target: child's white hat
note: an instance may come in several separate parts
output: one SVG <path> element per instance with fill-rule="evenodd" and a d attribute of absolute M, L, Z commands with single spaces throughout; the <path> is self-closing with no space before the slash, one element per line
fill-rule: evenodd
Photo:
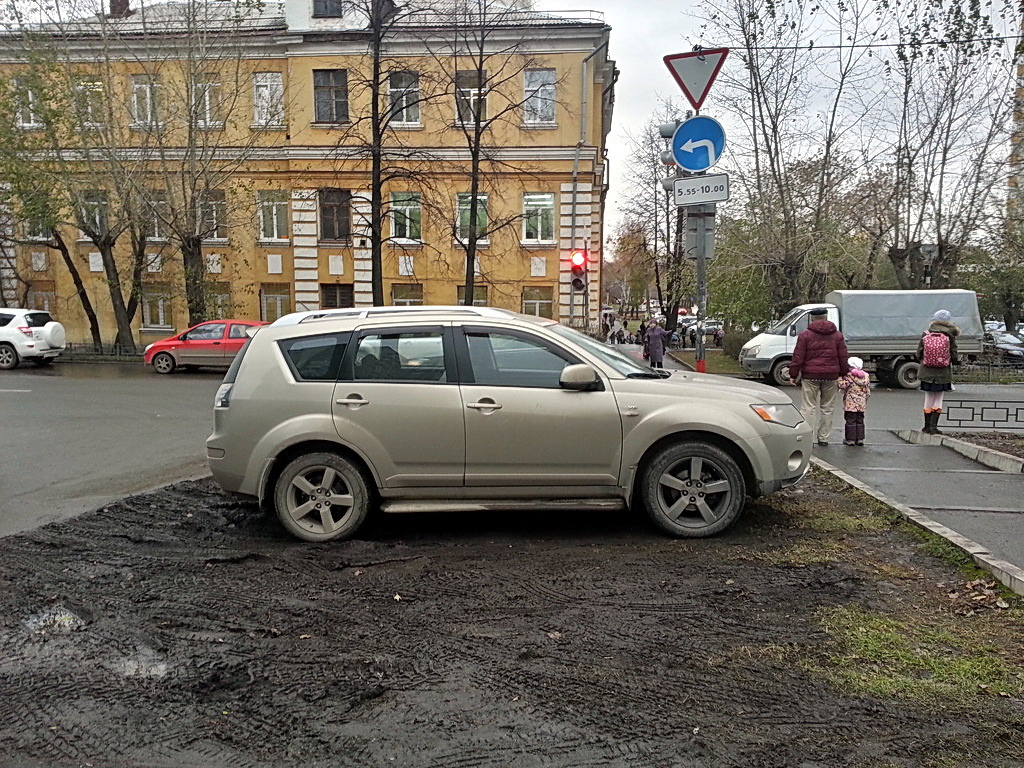
<path fill-rule="evenodd" d="M 863 369 L 863 360 L 858 357 L 853 356 L 848 359 L 848 365 L 852 368 Z"/>

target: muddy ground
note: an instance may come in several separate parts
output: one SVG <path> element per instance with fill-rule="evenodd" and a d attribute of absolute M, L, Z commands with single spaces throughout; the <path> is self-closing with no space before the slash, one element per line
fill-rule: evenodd
<path fill-rule="evenodd" d="M 943 430 L 943 434 L 988 448 L 1024 459 L 1024 432 L 1014 433 L 987 432 L 989 433 L 949 431 L 951 430 Z"/>
<path fill-rule="evenodd" d="M 883 517 L 878 505 L 821 476 L 751 507 L 736 529 L 709 541 L 666 539 L 642 521 L 609 515 L 395 516 L 376 521 L 355 541 L 315 546 L 290 539 L 273 518 L 218 493 L 212 481 L 189 482 L 115 504 L 75 520 L 0 540 L 0 766 L 400 766 L 440 768 L 479 766 L 722 766 L 807 768 L 841 766 L 1023 766 L 1024 703 L 1014 694 L 980 688 L 966 698 L 917 700 L 865 693 L 835 681 L 829 670 L 860 664 L 856 652 L 826 630 L 822 617 L 840 606 L 923 623 L 938 621 L 992 635 L 990 653 L 1021 675 L 1024 652 L 1020 602 L 971 605 L 964 573 L 924 552 L 919 540 Z"/>

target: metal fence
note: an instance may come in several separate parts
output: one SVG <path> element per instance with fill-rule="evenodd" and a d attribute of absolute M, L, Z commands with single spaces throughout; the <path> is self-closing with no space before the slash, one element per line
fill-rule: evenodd
<path fill-rule="evenodd" d="M 1024 431 L 1024 401 L 974 400 L 953 400 L 946 397 L 943 404 L 943 421 L 941 426 L 955 428 L 987 429 L 995 431 L 1016 430 Z"/>

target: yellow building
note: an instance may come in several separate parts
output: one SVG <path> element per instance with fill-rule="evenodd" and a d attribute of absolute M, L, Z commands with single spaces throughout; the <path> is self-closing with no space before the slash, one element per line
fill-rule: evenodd
<path fill-rule="evenodd" d="M 82 225 L 119 234 L 111 251 L 126 304 L 136 283 L 139 303 L 130 328 L 139 345 L 187 327 L 197 308 L 186 295 L 185 264 L 201 264 L 206 318 L 226 315 L 271 321 L 287 311 L 373 304 L 373 153 L 380 151 L 380 287 L 384 304 L 454 304 L 464 302 L 470 202 L 476 179 L 479 245 L 474 266 L 474 301 L 593 327 L 599 317 L 606 151 L 617 70 L 608 55 L 609 29 L 595 13 L 572 18 L 506 8 L 491 0 L 447 0 L 417 13 L 382 0 L 293 0 L 260 6 L 217 0 L 136 6 L 113 0 L 110 13 L 68 24 L 44 24 L 31 39 L 48 38 L 50 76 L 64 81 L 76 125 L 50 141 L 66 141 L 58 169 L 38 144 L 31 157 L 50 164 L 48 173 L 74 173 L 74 195 L 58 225 L 95 309 L 105 343 L 116 335 L 109 265 Z M 70 342 L 89 342 L 89 326 L 70 273 L 45 228 L 31 222 L 17 201 L 0 261 L 1 304 L 46 307 L 67 327 Z M 44 99 L 55 90 L 34 76 L 22 35 L 7 36 L 1 59 L 18 100 L 14 124 L 26 137 L 45 134 Z M 574 250 L 587 251 L 587 285 L 573 289 L 568 255 Z M 360 4 L 381 12 L 379 56 L 373 56 L 372 30 Z M 380 146 L 375 148 L 371 77 L 377 61 Z M 192 232 L 202 249 L 191 263 L 182 254 Z M 475 155 L 481 171 L 469 173 Z M 130 245 L 136 231 L 144 244 Z"/>

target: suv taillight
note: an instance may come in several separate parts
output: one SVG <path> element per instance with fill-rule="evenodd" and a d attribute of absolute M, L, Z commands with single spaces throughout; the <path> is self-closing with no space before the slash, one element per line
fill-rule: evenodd
<path fill-rule="evenodd" d="M 17 329 L 29 338 L 33 338 L 33 332 L 31 327 L 25 326 L 21 326 Z"/>
<path fill-rule="evenodd" d="M 227 408 L 230 403 L 230 396 L 233 384 L 229 383 L 223 383 L 218 390 L 215 397 L 215 407 Z"/>

